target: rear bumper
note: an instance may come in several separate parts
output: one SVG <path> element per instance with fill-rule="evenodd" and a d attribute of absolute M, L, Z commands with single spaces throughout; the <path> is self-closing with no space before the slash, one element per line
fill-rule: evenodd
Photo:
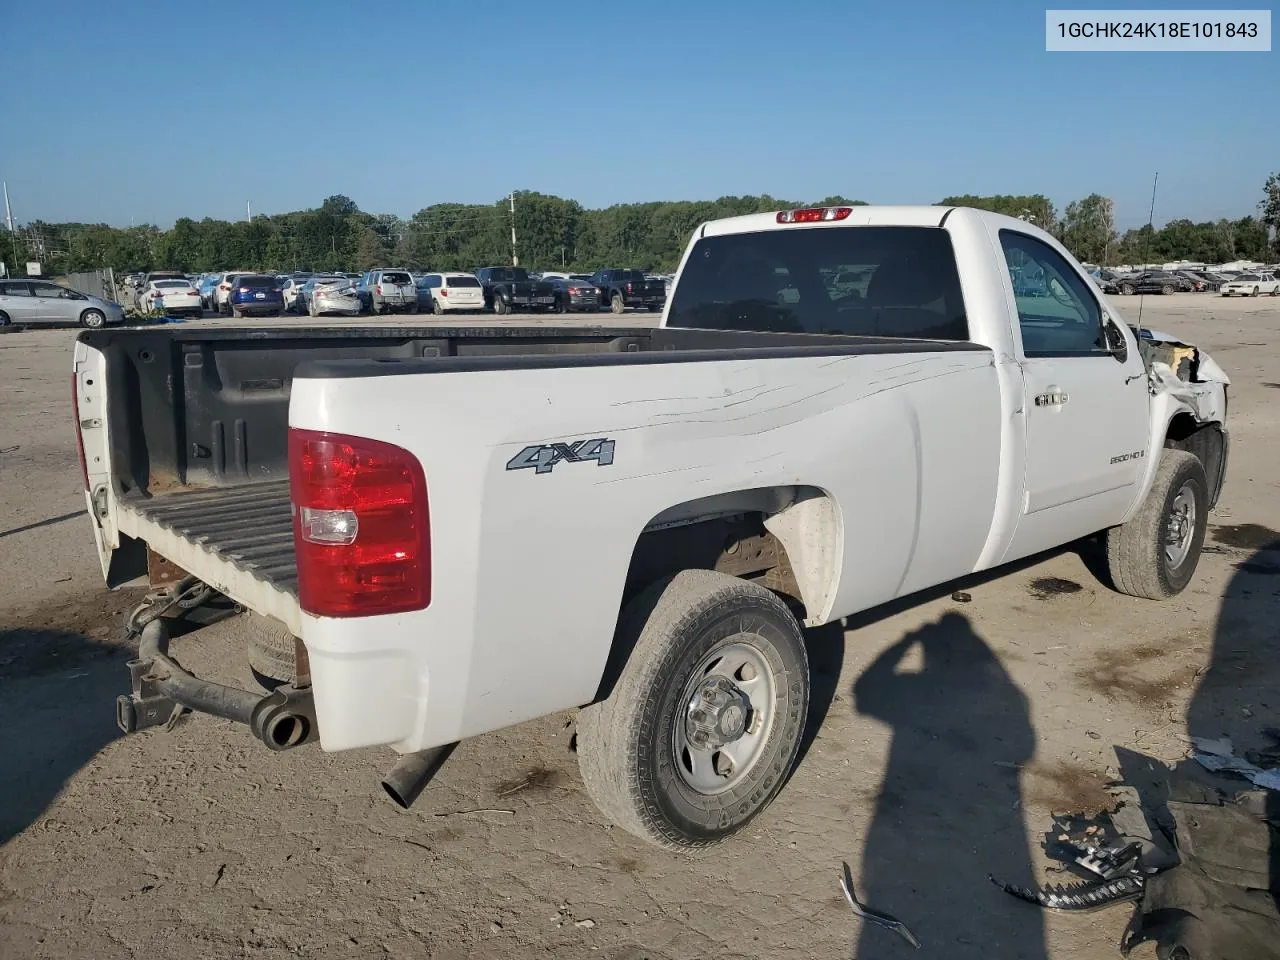
<path fill-rule="evenodd" d="M 476 312 L 484 310 L 484 304 L 483 299 L 477 299 L 472 302 L 461 302 L 448 298 L 441 297 L 436 301 L 444 312 Z M 430 308 L 431 304 L 426 304 Z"/>
<path fill-rule="evenodd" d="M 624 306 L 631 307 L 660 307 L 664 305 L 666 299 L 665 295 L 660 294 L 648 295 L 641 295 L 623 296 Z"/>
<path fill-rule="evenodd" d="M 243 314 L 250 315 L 272 313 L 277 313 L 284 310 L 284 304 L 282 300 L 274 301 L 252 301 L 241 303 L 232 302 L 231 307 Z"/>

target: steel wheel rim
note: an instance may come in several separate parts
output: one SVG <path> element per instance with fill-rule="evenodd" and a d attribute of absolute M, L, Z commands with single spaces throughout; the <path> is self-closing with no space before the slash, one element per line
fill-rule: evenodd
<path fill-rule="evenodd" d="M 1171 505 L 1165 526 L 1164 549 L 1165 556 L 1170 568 L 1176 570 L 1185 562 L 1190 553 L 1197 519 L 1195 495 L 1190 483 L 1184 483 L 1179 489 Z"/>
<path fill-rule="evenodd" d="M 706 655 L 692 672 L 677 702 L 677 715 L 673 724 L 672 745 L 674 766 L 684 784 L 702 796 L 714 796 L 729 791 L 742 782 L 763 756 L 774 724 L 777 691 L 773 673 L 764 654 L 754 645 L 741 640 L 718 648 Z M 728 679 L 737 692 L 745 696 L 750 705 L 750 713 L 742 718 L 742 733 L 731 742 L 712 748 L 691 743 L 691 713 L 704 703 L 700 701 L 709 682 L 719 682 L 718 678 Z M 727 758 L 730 772 L 724 773 Z"/>

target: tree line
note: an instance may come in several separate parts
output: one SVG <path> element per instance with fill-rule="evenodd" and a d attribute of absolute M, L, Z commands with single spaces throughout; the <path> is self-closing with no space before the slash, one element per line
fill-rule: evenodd
<path fill-rule="evenodd" d="M 330 196 L 317 208 L 238 221 L 181 218 L 167 231 L 151 225 L 117 228 L 101 224 L 32 222 L 11 238 L 12 252 L 0 244 L 0 260 L 40 260 L 47 275 L 111 266 L 118 271 L 167 268 L 199 273 L 220 269 L 357 271 L 388 265 L 437 270 L 466 270 L 511 262 L 514 224 L 516 258 L 527 268 L 589 270 L 610 265 L 668 272 L 675 268 L 694 229 L 706 220 L 808 205 L 859 205 L 864 202 L 833 195 L 806 204 L 768 196 L 725 196 L 716 200 L 619 204 L 601 209 L 586 209 L 574 200 L 528 191 L 487 204 L 440 203 L 424 208 L 409 218 L 364 212 L 345 195 Z M 1280 228 L 1280 175 L 1267 179 L 1259 216 L 1198 223 L 1178 218 L 1155 230 L 1146 226 L 1119 234 L 1115 228 L 1112 201 L 1096 193 L 1068 204 L 1061 213 L 1043 194 L 944 197 L 939 204 L 971 206 L 1017 216 L 1053 233 L 1082 261 L 1102 265 L 1189 260 L 1224 262 L 1239 259 L 1266 260 L 1280 255 L 1280 239 L 1270 244 L 1268 228 Z"/>

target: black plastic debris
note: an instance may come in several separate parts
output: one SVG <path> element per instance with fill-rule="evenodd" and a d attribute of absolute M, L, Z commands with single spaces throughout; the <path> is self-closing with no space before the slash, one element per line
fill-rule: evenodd
<path fill-rule="evenodd" d="M 855 915 L 864 920 L 896 933 L 917 950 L 921 948 L 921 944 L 911 931 L 900 921 L 889 915 L 875 911 L 860 902 L 855 893 L 851 872 L 847 862 L 842 862 L 841 886 L 845 897 Z"/>

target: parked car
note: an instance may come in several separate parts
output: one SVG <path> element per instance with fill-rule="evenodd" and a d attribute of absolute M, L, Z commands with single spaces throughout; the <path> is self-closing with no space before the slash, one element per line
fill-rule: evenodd
<path fill-rule="evenodd" d="M 216 311 L 214 296 L 220 277 L 217 273 L 203 278 L 198 287 L 202 305 L 206 309 Z"/>
<path fill-rule="evenodd" d="M 284 311 L 284 302 L 280 282 L 275 276 L 256 274 L 241 274 L 234 277 L 234 285 L 230 292 L 228 303 L 233 317 L 240 318 L 246 316 L 278 316 Z"/>
<path fill-rule="evenodd" d="M 1258 296 L 1264 293 L 1273 296 L 1280 295 L 1280 282 L 1274 275 L 1267 273 L 1247 273 L 1239 276 L 1221 286 L 1219 291 L 1222 296 Z"/>
<path fill-rule="evenodd" d="M 163 279 L 148 281 L 139 293 L 138 306 L 143 313 L 162 307 L 167 316 L 189 316 L 200 318 L 203 314 L 203 307 L 199 291 L 187 279 Z"/>
<path fill-rule="evenodd" d="M 602 338 L 598 329 L 544 328 L 527 337 L 489 326 L 467 331 L 265 331 L 238 340 L 197 328 L 83 332 L 75 346 L 72 427 L 82 449 L 94 545 L 113 580 L 146 575 L 148 548 L 189 574 L 138 612 L 139 644 L 116 715 L 125 733 L 166 723 L 178 705 L 224 717 L 279 751 L 317 740 L 326 752 L 390 744 L 401 755 L 382 783 L 396 803 L 410 806 L 456 740 L 577 707 L 576 750 L 586 794 L 622 829 L 667 848 L 702 850 L 742 829 L 784 789 L 802 744 L 811 685 L 802 626 L 819 626 L 1086 537 L 1097 536 L 1115 589 L 1150 601 L 1170 598 L 1190 586 L 1226 469 L 1226 375 L 1207 352 L 1151 333 L 1142 344 L 1058 241 L 1029 223 L 976 209 L 873 207 L 796 210 L 719 220 L 694 233 L 661 327 Z M 200 681 L 167 653 L 170 627 L 159 608 L 194 607 L 218 592 L 277 624 L 272 694 Z M 850 263 L 875 267 L 865 298 L 832 301 L 823 273 Z M 271 388 L 243 397 L 216 377 L 190 375 L 193 358 L 213 372 L 229 361 Z M 1012 269 L 1033 264 L 1046 279 L 1043 296 L 1013 297 Z M 252 441 L 232 453 L 230 420 Z M 182 383 L 182 406 L 154 404 Z M 198 663 L 199 629 L 181 639 Z"/>
<path fill-rule="evenodd" d="M 352 283 L 347 278 L 329 278 L 315 283 L 306 296 L 306 311 L 309 316 L 316 317 L 337 313 L 349 316 L 358 316 L 362 310 L 362 304 Z"/>
<path fill-rule="evenodd" d="M 1144 293 L 1156 293 L 1168 295 L 1178 292 L 1191 292 L 1193 284 L 1187 279 L 1165 271 L 1143 271 L 1118 276 L 1115 282 L 1119 293 L 1125 295 Z"/>
<path fill-rule="evenodd" d="M 361 277 L 356 287 L 356 291 L 364 311 L 374 314 L 393 313 L 404 311 L 413 314 L 418 312 L 418 297 L 417 290 L 410 272 L 404 269 L 376 269 L 368 272 Z"/>
<path fill-rule="evenodd" d="M 344 275 L 340 274 L 313 276 L 309 278 L 298 287 L 295 302 L 295 310 L 299 313 L 310 313 L 309 300 L 313 290 L 320 285 L 354 286 L 353 282 Z"/>
<path fill-rule="evenodd" d="M 481 312 L 485 307 L 483 287 L 475 275 L 461 272 L 424 273 L 416 282 L 420 309 L 439 315 L 448 312 Z"/>
<path fill-rule="evenodd" d="M 36 324 L 77 324 L 90 328 L 98 328 L 110 323 L 124 322 L 124 309 L 118 304 L 72 290 L 50 281 L 9 279 L 0 281 L 0 326 Z"/>
<path fill-rule="evenodd" d="M 250 271 L 239 271 L 235 272 L 225 272 L 218 275 L 218 282 L 213 291 L 214 311 L 219 314 L 226 315 L 231 315 L 230 296 L 237 278 L 244 275 L 252 275 Z"/>
<path fill-rule="evenodd" d="M 666 286 L 661 280 L 647 279 L 643 271 L 620 269 L 601 269 L 591 276 L 590 282 L 599 289 L 601 304 L 607 304 L 613 313 L 621 314 L 628 308 L 641 308 L 655 312 L 661 310 L 666 300 Z"/>
<path fill-rule="evenodd" d="M 551 309 L 555 302 L 555 291 L 550 281 L 531 279 L 525 268 L 512 266 L 483 267 L 475 271 L 475 275 L 482 285 L 485 307 L 493 309 L 497 314 L 505 314 L 517 310 L 534 312 Z"/>
<path fill-rule="evenodd" d="M 599 289 L 588 280 L 577 280 L 566 277 L 555 276 L 547 280 L 554 288 L 554 310 L 559 313 L 598 311 L 601 305 Z"/>
<path fill-rule="evenodd" d="M 289 276 L 281 282 L 281 288 L 285 312 L 300 312 L 305 308 L 305 304 L 298 303 L 298 298 L 301 287 L 311 279 L 311 275 Z"/>

